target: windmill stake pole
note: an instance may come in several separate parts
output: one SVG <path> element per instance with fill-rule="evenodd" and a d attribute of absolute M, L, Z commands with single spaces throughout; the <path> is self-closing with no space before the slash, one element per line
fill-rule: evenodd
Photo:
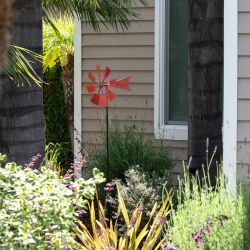
<path fill-rule="evenodd" d="M 106 149 L 107 165 L 108 169 L 107 178 L 109 184 L 110 181 L 110 167 L 109 150 L 109 113 L 108 104 L 106 107 Z M 108 214 L 108 218 L 111 219 L 111 209 L 110 204 L 109 202 L 107 208 Z"/>
<path fill-rule="evenodd" d="M 107 177 L 109 183 L 110 181 L 110 167 L 109 152 L 109 113 L 108 106 L 107 104 L 106 111 L 106 152 L 107 162 L 108 172 Z"/>

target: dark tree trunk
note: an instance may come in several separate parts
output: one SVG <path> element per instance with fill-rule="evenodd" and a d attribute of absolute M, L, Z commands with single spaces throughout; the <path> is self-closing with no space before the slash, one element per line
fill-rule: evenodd
<path fill-rule="evenodd" d="M 62 67 L 62 75 L 61 79 L 64 87 L 65 105 L 66 109 L 67 121 L 69 132 L 71 143 L 72 152 L 74 152 L 74 103 L 74 55 L 70 54 L 68 54 L 68 63 Z"/>
<path fill-rule="evenodd" d="M 0 96 L 0 152 L 7 154 L 9 159 L 13 160 L 20 164 L 24 164 L 30 162 L 30 158 L 38 153 L 43 154 L 44 150 L 45 138 L 43 124 L 43 89 L 36 86 L 29 87 L 26 82 L 19 83 L 15 83 L 6 76 L 2 75 L 0 81 L 2 89 Z M 11 43 L 16 45 L 21 46 L 39 53 L 42 53 L 42 23 L 41 0 L 16 0 L 13 5 L 13 21 L 11 29 Z M 42 64 L 37 62 L 34 66 L 39 76 L 42 78 Z"/>
<path fill-rule="evenodd" d="M 217 152 L 214 159 L 219 161 L 222 153 L 222 92 L 223 70 L 223 0 L 189 0 L 190 4 L 190 20 L 189 29 L 190 33 L 189 54 L 189 116 L 188 120 L 189 130 L 189 156 L 192 156 L 192 160 L 190 170 L 192 173 L 202 169 L 202 164 L 206 165 L 206 139 L 209 138 L 209 153 L 210 158 L 216 145 L 217 147 Z M 216 172 L 216 166 L 215 162 L 211 167 L 211 173 L 214 178 Z"/>
<path fill-rule="evenodd" d="M 6 52 L 9 39 L 9 29 L 10 25 L 11 7 L 12 1 L 10 0 L 0 0 L 0 71 L 5 61 Z"/>

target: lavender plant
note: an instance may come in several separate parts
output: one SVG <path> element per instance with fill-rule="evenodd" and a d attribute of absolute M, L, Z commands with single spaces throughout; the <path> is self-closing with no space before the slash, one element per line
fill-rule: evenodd
<path fill-rule="evenodd" d="M 228 188 L 224 183 L 224 178 L 222 170 L 218 175 L 215 187 L 210 184 L 208 175 L 204 175 L 204 179 L 202 180 L 197 176 L 189 176 L 188 167 L 185 167 L 184 176 L 183 180 L 179 179 L 179 188 L 177 197 L 178 201 L 177 209 L 171 209 L 171 219 L 166 231 L 167 237 L 170 241 L 166 242 L 166 247 L 171 245 L 175 249 L 194 249 L 225 250 L 223 249 L 231 250 L 250 249 L 244 247 L 244 237 L 246 226 L 246 211 L 243 205 L 243 197 L 240 193 L 236 200 L 231 195 Z"/>

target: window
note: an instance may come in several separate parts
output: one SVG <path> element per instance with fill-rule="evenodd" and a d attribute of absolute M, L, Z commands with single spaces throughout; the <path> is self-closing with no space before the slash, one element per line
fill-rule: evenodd
<path fill-rule="evenodd" d="M 188 18 L 189 11 L 188 0 L 156 0 L 155 3 L 155 102 L 154 106 L 155 110 L 154 120 L 155 134 L 156 138 L 178 140 L 187 140 L 188 132 L 187 124 L 188 100 Z"/>

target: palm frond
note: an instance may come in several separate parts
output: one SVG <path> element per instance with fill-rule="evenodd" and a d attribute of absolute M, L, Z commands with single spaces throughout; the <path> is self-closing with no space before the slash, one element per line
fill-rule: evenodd
<path fill-rule="evenodd" d="M 24 82 L 29 84 L 30 86 L 34 83 L 39 86 L 41 87 L 43 82 L 43 81 L 38 74 L 35 69 L 35 64 L 43 62 L 42 61 L 42 56 L 34 52 L 24 48 L 14 45 L 9 45 L 7 58 L 8 58 L 7 64 L 4 70 L 5 74 L 9 76 L 18 86 L 23 84 Z"/>
<path fill-rule="evenodd" d="M 146 0 L 108 0 L 42 0 L 43 6 L 43 11 L 46 17 L 58 17 L 63 14 L 63 15 L 67 15 L 72 18 L 76 16 L 79 20 L 85 20 L 94 30 L 99 31 L 101 22 L 105 27 L 110 26 L 116 29 L 120 27 L 123 29 L 127 29 L 129 24 L 129 18 L 138 16 L 138 14 L 133 11 L 132 7 L 133 3 L 135 4 L 139 2 L 145 6 L 148 5 Z"/>
<path fill-rule="evenodd" d="M 74 24 L 72 19 L 64 17 L 60 18 L 51 18 L 51 22 L 55 25 L 56 29 L 50 24 L 44 22 L 43 29 L 43 54 L 44 52 L 43 64 L 44 72 L 47 68 L 51 68 L 59 61 L 63 65 L 67 64 L 67 59 L 68 55 L 74 55 Z"/>

